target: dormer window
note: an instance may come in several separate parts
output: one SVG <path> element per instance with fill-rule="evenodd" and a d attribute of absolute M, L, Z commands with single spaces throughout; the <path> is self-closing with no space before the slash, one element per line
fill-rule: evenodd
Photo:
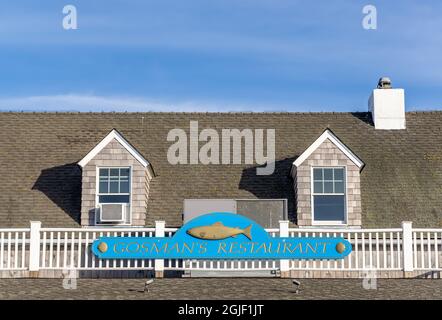
<path fill-rule="evenodd" d="M 328 167 L 318 168 L 312 168 L 313 181 L 312 200 L 312 216 L 313 224 L 325 224 L 329 225 L 334 224 L 346 224 L 346 219 L 345 190 L 346 190 L 345 177 L 345 167 L 338 167 L 332 168 Z"/>
<path fill-rule="evenodd" d="M 131 220 L 130 199 L 130 167 L 118 168 L 113 167 L 105 168 L 100 167 L 98 170 L 98 182 L 97 203 L 96 224 L 130 224 Z"/>
<path fill-rule="evenodd" d="M 297 223 L 299 227 L 326 226 L 344 225 L 350 227 L 361 227 L 361 205 L 360 172 L 364 165 L 361 159 L 330 131 L 327 129 L 294 161 L 291 174 L 295 184 Z"/>
<path fill-rule="evenodd" d="M 125 202 L 129 202 L 130 188 L 130 168 L 99 168 L 99 192 L 100 202 L 104 202 L 120 200 L 128 200 Z"/>
<path fill-rule="evenodd" d="M 78 163 L 82 168 L 82 188 L 81 221 L 82 226 L 100 225 L 119 226 L 144 226 L 146 217 L 146 206 L 148 198 L 149 184 L 154 175 L 150 164 L 118 131 L 112 130 Z"/>

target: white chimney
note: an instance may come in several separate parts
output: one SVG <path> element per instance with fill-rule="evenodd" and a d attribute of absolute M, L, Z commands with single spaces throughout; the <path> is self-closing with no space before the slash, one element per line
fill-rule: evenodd
<path fill-rule="evenodd" d="M 375 129 L 388 130 L 394 130 L 405 129 L 405 106 L 404 89 L 392 89 L 390 78 L 384 77 L 379 80 L 377 88 L 373 90 L 368 102 L 369 110 L 372 114 Z"/>

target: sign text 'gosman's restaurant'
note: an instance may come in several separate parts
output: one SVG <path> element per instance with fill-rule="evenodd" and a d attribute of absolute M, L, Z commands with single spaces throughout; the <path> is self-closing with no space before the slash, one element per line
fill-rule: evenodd
<path fill-rule="evenodd" d="M 351 244 L 345 239 L 338 237 L 272 237 L 258 224 L 242 215 L 230 213 L 211 213 L 193 219 L 183 226 L 171 237 L 102 237 L 94 241 L 92 248 L 94 254 L 103 259 L 342 259 L 351 252 Z"/>

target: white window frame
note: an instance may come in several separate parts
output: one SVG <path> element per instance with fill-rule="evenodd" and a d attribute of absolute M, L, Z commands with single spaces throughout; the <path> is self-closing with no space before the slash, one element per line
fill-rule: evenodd
<path fill-rule="evenodd" d="M 311 224 L 314 226 L 347 226 L 348 222 L 348 209 L 347 211 L 348 206 L 347 199 L 348 199 L 347 194 L 347 166 L 343 165 L 341 166 L 311 166 L 311 173 L 310 177 L 311 187 L 311 191 L 310 195 L 311 201 Z M 345 217 L 343 221 L 331 220 L 327 221 L 327 220 L 316 221 L 314 215 L 314 195 L 344 195 L 344 217 Z M 314 169 L 344 169 L 344 194 L 328 193 L 314 194 Z"/>
<path fill-rule="evenodd" d="M 96 166 L 96 179 L 95 202 L 95 215 L 94 219 L 95 225 L 102 226 L 132 226 L 132 192 L 133 170 L 133 165 L 117 165 L 115 166 Z M 115 168 L 122 169 L 130 169 L 129 178 L 129 208 L 128 212 L 129 216 L 129 223 L 99 223 L 98 214 L 98 210 L 100 210 L 100 206 L 99 197 L 101 195 L 127 195 L 125 192 L 124 194 L 118 193 L 113 193 L 99 194 L 99 181 L 100 177 L 99 175 L 100 169 L 117 169 Z M 120 203 L 125 204 L 127 203 Z M 117 203 L 115 204 L 121 204 Z"/>

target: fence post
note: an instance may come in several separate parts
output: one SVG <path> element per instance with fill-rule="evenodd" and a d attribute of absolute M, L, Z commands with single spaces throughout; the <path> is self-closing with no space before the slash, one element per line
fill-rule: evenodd
<path fill-rule="evenodd" d="M 414 271 L 413 260 L 413 245 L 412 226 L 412 222 L 407 221 L 403 221 L 405 222 L 402 222 L 402 236 L 403 242 L 402 240 L 403 248 L 403 266 L 404 276 L 406 276 L 406 273 Z"/>
<path fill-rule="evenodd" d="M 155 272 L 155 277 L 160 278 L 164 277 L 164 260 L 162 259 L 155 259 L 155 266 L 154 264 Z M 165 235 L 165 221 L 155 221 L 155 237 L 164 237 Z"/>
<path fill-rule="evenodd" d="M 282 259 L 281 261 L 280 259 L 280 269 L 281 277 L 284 278 L 289 278 L 290 276 L 290 268 L 289 266 L 290 260 L 286 259 Z M 279 221 L 279 236 L 282 237 L 289 237 L 289 221 Z"/>
<path fill-rule="evenodd" d="M 39 272 L 40 256 L 40 236 L 41 222 L 39 221 L 30 221 L 30 246 L 29 250 L 30 254 L 29 263 L 29 271 L 35 273 Z"/>

